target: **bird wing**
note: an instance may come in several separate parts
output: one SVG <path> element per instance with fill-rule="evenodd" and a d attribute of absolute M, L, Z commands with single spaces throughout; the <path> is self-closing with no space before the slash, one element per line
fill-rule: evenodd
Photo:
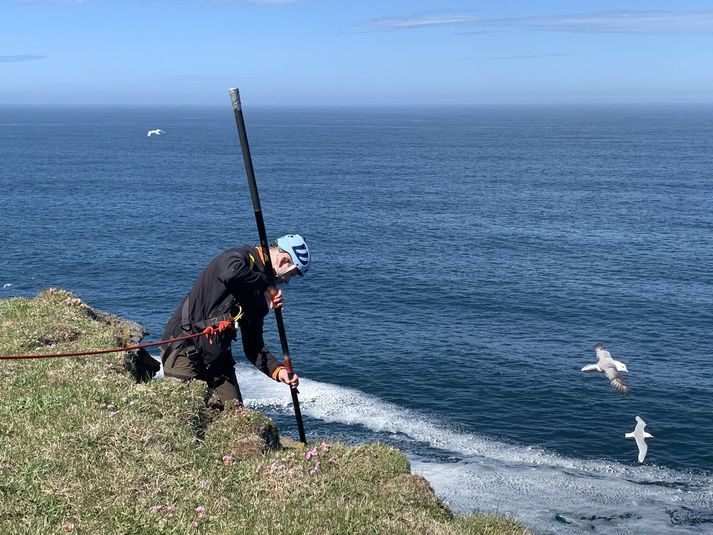
<path fill-rule="evenodd" d="M 621 394 L 627 395 L 631 389 L 624 382 L 621 378 L 622 377 L 618 377 L 610 383 L 613 389 Z"/>
<path fill-rule="evenodd" d="M 625 384 L 621 378 L 616 378 L 610 382 L 613 389 L 617 392 L 621 394 L 626 395 L 630 392 L 630 387 Z"/>
<path fill-rule="evenodd" d="M 581 371 L 602 371 L 598 364 L 589 364 L 591 365 L 587 365 L 581 368 Z"/>
<path fill-rule="evenodd" d="M 625 364 L 621 362 L 616 360 L 612 360 L 613 363 L 617 371 L 624 372 L 628 372 L 628 369 Z"/>
<path fill-rule="evenodd" d="M 606 375 L 609 380 L 612 381 L 620 377 L 618 372 L 615 366 L 611 365 L 611 363 L 606 363 L 605 365 L 601 366 L 602 370 Z"/>
<path fill-rule="evenodd" d="M 607 377 L 610 381 L 612 388 L 617 392 L 623 394 L 629 394 L 629 388 L 624 382 L 617 372 L 616 367 L 612 365 L 611 360 L 605 368 L 603 365 L 603 370 Z"/>
<path fill-rule="evenodd" d="M 635 436 L 636 443 L 639 451 L 638 459 L 639 463 L 643 463 L 647 453 L 648 447 L 643 437 Z"/>

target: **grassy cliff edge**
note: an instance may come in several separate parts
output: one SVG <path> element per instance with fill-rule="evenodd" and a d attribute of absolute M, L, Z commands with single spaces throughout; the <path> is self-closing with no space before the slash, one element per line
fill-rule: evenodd
<path fill-rule="evenodd" d="M 123 368 L 123 353 L 106 355 L 28 360 L 0 360 L 0 533 L 171 534 L 352 534 L 365 533 L 414 534 L 528 534 L 527 530 L 510 519 L 487 515 L 457 517 L 438 499 L 425 479 L 410 472 L 410 463 L 402 452 L 380 443 L 356 446 L 318 441 L 304 448 L 281 443 L 275 423 L 258 412 L 230 405 L 222 413 L 212 413 L 205 407 L 206 386 L 199 382 L 187 384 L 167 379 L 138 384 Z M 134 343 L 145 334 L 138 324 L 96 311 L 68 291 L 49 289 L 32 298 L 0 299 L 0 355 L 55 353 L 115 347 Z"/>

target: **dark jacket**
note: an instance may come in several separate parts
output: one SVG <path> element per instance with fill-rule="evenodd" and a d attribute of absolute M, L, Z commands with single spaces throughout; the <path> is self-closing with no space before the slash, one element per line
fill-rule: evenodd
<path fill-rule="evenodd" d="M 246 357 L 265 374 L 274 378 L 281 366 L 275 357 L 264 347 L 263 332 L 263 320 L 269 310 L 264 294 L 268 286 L 268 279 L 265 273 L 265 267 L 255 247 L 245 246 L 226 250 L 211 260 L 201 273 L 190 291 L 178 307 L 165 328 L 164 340 L 202 331 L 209 324 L 215 325 L 220 321 L 236 314 L 240 305 L 244 316 L 239 321 L 239 328 Z M 209 338 L 202 336 L 192 340 L 197 351 L 197 355 L 206 366 L 220 359 L 232 359 L 231 346 L 233 332 L 229 330 L 220 335 L 214 335 Z"/>

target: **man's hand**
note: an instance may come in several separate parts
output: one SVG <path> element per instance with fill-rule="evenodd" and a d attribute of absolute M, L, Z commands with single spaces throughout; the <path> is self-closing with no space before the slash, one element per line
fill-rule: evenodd
<path fill-rule="evenodd" d="M 281 308 L 283 305 L 283 295 L 281 290 L 276 288 L 270 288 L 264 292 L 265 297 L 267 301 L 269 308 Z"/>
<path fill-rule="evenodd" d="M 293 373 L 291 379 L 287 371 L 283 367 L 278 374 L 278 381 L 290 385 L 290 387 L 295 388 L 299 385 L 299 378 L 297 374 Z"/>

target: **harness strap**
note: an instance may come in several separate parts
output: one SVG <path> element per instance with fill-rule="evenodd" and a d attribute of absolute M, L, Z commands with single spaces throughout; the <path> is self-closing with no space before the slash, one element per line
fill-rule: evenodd
<path fill-rule="evenodd" d="M 221 308 L 227 308 L 227 312 L 213 316 L 204 320 L 192 322 L 190 319 L 190 296 L 186 297 L 183 303 L 181 313 L 181 329 L 185 332 L 189 333 L 195 330 L 202 331 L 208 328 L 218 327 L 217 332 L 221 332 L 231 324 L 235 318 L 230 312 L 235 300 L 232 295 L 228 295 L 221 304 Z M 172 351 L 182 345 L 184 346 L 189 356 L 197 354 L 193 338 L 170 344 L 167 349 L 168 352 Z"/>
<path fill-rule="evenodd" d="M 215 316 L 203 321 L 195 322 L 191 325 L 199 330 L 203 330 L 207 327 L 216 326 L 225 321 L 230 321 L 233 317 L 230 313 L 226 313 Z"/>

